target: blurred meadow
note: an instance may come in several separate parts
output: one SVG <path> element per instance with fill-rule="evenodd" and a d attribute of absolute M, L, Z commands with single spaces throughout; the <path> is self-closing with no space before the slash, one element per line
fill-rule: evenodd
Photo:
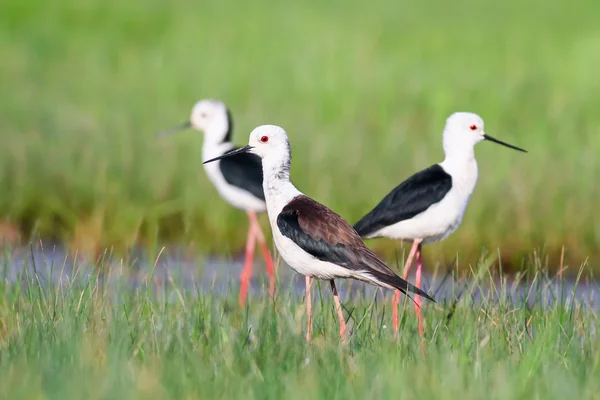
<path fill-rule="evenodd" d="M 475 111 L 485 119 L 487 133 L 529 150 L 526 155 L 486 142 L 477 145 L 480 178 L 461 228 L 444 243 L 428 246 L 424 256 L 436 263 L 452 262 L 455 257 L 478 257 L 483 249 L 499 251 L 505 264 L 522 267 L 532 252 L 548 256 L 552 267 L 565 246 L 567 260 L 575 265 L 600 254 L 600 214 L 595 212 L 600 172 L 600 82 L 597 70 L 600 60 L 599 4 L 591 0 L 476 2 L 463 0 L 424 2 L 370 1 L 236 2 L 228 0 L 66 1 L 4 0 L 0 5 L 0 211 L 6 231 L 17 226 L 24 239 L 33 232 L 68 241 L 73 247 L 124 246 L 165 241 L 190 244 L 202 250 L 225 254 L 242 249 L 246 231 L 246 217 L 222 201 L 204 174 L 201 162 L 202 133 L 188 131 L 167 139 L 157 139 L 157 132 L 187 119 L 194 101 L 208 97 L 224 100 L 233 112 L 235 144 L 245 144 L 252 127 L 267 123 L 282 125 L 290 135 L 293 153 L 292 178 L 299 188 L 353 222 L 373 207 L 389 190 L 418 170 L 442 160 L 441 134 L 446 117 L 454 111 Z M 374 240 L 368 244 L 390 257 L 397 250 L 396 242 Z"/>

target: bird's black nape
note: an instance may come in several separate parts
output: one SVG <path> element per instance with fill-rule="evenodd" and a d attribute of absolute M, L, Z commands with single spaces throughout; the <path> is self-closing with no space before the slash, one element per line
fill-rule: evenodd
<path fill-rule="evenodd" d="M 231 113 L 229 109 L 226 109 L 227 125 L 227 132 L 224 138 L 223 139 L 223 143 L 230 142 L 231 142 L 232 138 L 233 128 L 234 127 L 233 123 L 233 119 Z"/>
<path fill-rule="evenodd" d="M 515 150 L 527 153 L 527 151 L 523 149 L 513 145 L 507 143 L 490 136 L 486 134 L 483 135 L 483 136 L 485 140 L 489 140 L 490 141 L 504 146 Z"/>

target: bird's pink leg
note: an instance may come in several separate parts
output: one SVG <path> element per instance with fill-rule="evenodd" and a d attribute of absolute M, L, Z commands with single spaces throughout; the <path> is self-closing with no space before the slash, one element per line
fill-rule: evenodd
<path fill-rule="evenodd" d="M 342 340 L 345 339 L 347 329 L 341 305 L 336 287 L 334 280 L 332 280 L 334 279 L 330 280 L 331 287 L 333 292 L 335 305 L 340 325 L 340 336 Z"/>
<path fill-rule="evenodd" d="M 421 296 L 417 295 L 416 294 L 414 302 L 415 309 L 418 320 L 418 326 L 419 334 L 421 338 L 421 342 L 422 352 L 424 352 L 425 345 L 424 336 L 424 325 L 421 308 L 422 300 Z M 415 284 L 417 288 L 421 288 L 422 266 L 422 262 L 421 245 L 419 244 L 416 255 L 417 262 L 416 279 Z"/>
<path fill-rule="evenodd" d="M 395 336 L 399 330 L 399 325 L 398 306 L 400 302 L 400 296 L 401 292 L 398 290 L 396 290 L 393 296 L 392 301 L 392 306 L 393 328 Z M 414 241 L 405 264 L 403 274 L 404 280 L 406 280 L 414 258 L 417 248 L 423 240 L 419 239 L 414 240 Z"/>
<path fill-rule="evenodd" d="M 268 248 L 261 228 L 255 213 L 253 211 L 249 211 L 248 214 L 251 221 L 251 227 L 253 224 L 255 231 L 265 262 L 266 266 L 266 271 L 269 277 L 269 291 L 271 298 L 274 295 L 275 281 L 274 264 Z"/>
<path fill-rule="evenodd" d="M 307 313 L 308 321 L 306 337 L 306 341 L 310 343 L 311 336 L 312 322 L 311 303 L 310 288 L 311 282 L 311 278 L 308 276 L 305 277 L 306 284 L 305 293 L 305 297 Z"/>
<path fill-rule="evenodd" d="M 404 267 L 403 276 L 404 280 L 406 280 L 414 258 L 416 253 L 417 253 L 418 247 L 421 243 L 423 239 L 415 239 L 412 246 L 408 257 Z"/>
<path fill-rule="evenodd" d="M 248 292 L 249 280 L 252 274 L 252 267 L 254 255 L 255 241 L 256 237 L 254 228 L 250 220 L 250 225 L 248 230 L 248 234 L 246 246 L 244 266 L 240 277 L 241 283 L 239 297 L 240 306 L 244 307 L 246 302 L 247 294 Z"/>
<path fill-rule="evenodd" d="M 400 299 L 400 291 L 396 290 L 393 294 L 392 301 L 392 309 L 393 329 L 394 335 L 398 334 L 399 328 L 399 320 L 398 307 Z"/>

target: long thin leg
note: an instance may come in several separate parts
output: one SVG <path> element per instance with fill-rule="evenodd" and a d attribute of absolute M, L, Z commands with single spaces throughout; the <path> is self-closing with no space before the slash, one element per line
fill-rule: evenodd
<path fill-rule="evenodd" d="M 334 280 L 330 280 L 331 287 L 333 292 L 335 305 L 340 325 L 340 336 L 342 340 L 344 339 L 346 335 L 347 329 L 341 305 L 336 287 Z"/>
<path fill-rule="evenodd" d="M 403 274 L 403 278 L 406 280 L 414 258 L 417 252 L 418 248 L 422 241 L 422 239 L 415 239 L 411 248 L 409 255 L 405 264 Z"/>
<path fill-rule="evenodd" d="M 274 293 L 275 283 L 275 279 L 274 264 L 268 248 L 261 228 L 255 213 L 249 210 L 248 215 L 255 230 L 256 235 L 265 261 L 266 267 L 266 271 L 269 277 L 269 292 L 272 298 Z"/>
<path fill-rule="evenodd" d="M 424 340 L 424 325 L 421 308 L 422 300 L 421 296 L 416 295 L 415 298 L 414 305 L 416 313 L 418 320 L 418 326 L 419 334 L 422 340 L 421 344 L 422 346 L 422 351 L 424 352 L 425 341 Z M 417 262 L 416 279 L 416 287 L 421 288 L 422 266 L 422 260 L 421 245 L 419 244 L 417 251 L 416 258 Z"/>
<path fill-rule="evenodd" d="M 310 288 L 311 282 L 311 278 L 308 276 L 305 277 L 306 284 L 305 293 L 305 297 L 307 313 L 308 321 L 306 337 L 306 341 L 310 343 L 311 336 L 312 322 L 311 303 Z"/>
<path fill-rule="evenodd" d="M 393 327 L 395 336 L 399 330 L 399 324 L 398 307 L 400 300 L 400 295 L 401 293 L 398 289 L 394 294 L 392 300 L 392 307 Z M 419 239 L 414 240 L 406 262 L 404 268 L 403 276 L 405 281 L 413 261 L 417 248 L 423 240 Z"/>
<path fill-rule="evenodd" d="M 255 230 L 252 225 L 252 223 L 250 223 L 247 240 L 246 247 L 244 266 L 240 277 L 241 283 L 239 297 L 240 306 L 243 307 L 245 306 L 248 291 L 249 281 L 252 274 L 252 267 L 254 255 L 255 241 Z"/>

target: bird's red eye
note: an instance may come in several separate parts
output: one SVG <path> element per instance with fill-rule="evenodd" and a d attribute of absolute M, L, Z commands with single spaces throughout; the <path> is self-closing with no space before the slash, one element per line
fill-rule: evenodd
<path fill-rule="evenodd" d="M 475 125 L 471 125 L 470 128 L 470 130 L 474 131 L 477 130 L 477 126 Z"/>
<path fill-rule="evenodd" d="M 269 139 L 268 136 L 262 136 L 260 140 L 263 143 L 267 143 Z"/>

